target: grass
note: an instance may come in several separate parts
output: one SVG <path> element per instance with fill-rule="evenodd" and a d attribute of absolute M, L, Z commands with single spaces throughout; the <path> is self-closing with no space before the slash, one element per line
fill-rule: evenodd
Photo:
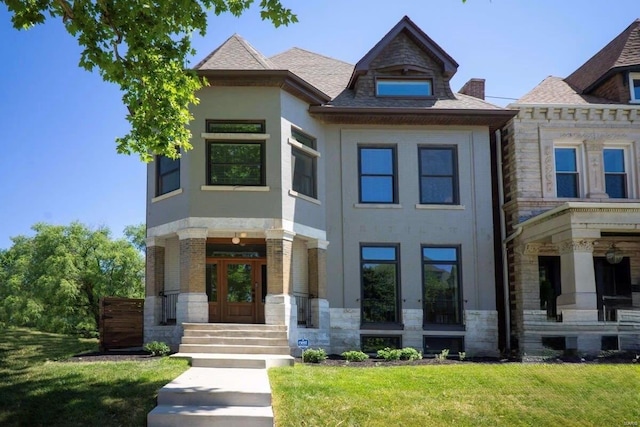
<path fill-rule="evenodd" d="M 141 362 L 63 362 L 69 356 L 85 351 L 97 349 L 97 341 L 41 332 L 20 328 L 0 328 L 0 426 L 143 426 L 146 422 L 146 415 L 156 404 L 157 391 L 164 385 L 188 368 L 186 361 L 163 358 L 156 358 Z"/>
<path fill-rule="evenodd" d="M 477 364 L 465 364 L 369 368 L 331 367 L 300 365 L 290 368 L 269 369 L 276 423 L 279 427 L 294 426 L 365 426 L 369 427 L 395 425 L 408 426 L 442 425 L 471 426 L 589 426 L 617 425 L 640 426 L 640 366 L 632 364 Z"/>

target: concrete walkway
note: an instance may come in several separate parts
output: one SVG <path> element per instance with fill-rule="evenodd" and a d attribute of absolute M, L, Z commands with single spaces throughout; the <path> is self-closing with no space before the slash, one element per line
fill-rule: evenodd
<path fill-rule="evenodd" d="M 190 357 L 192 367 L 160 390 L 158 396 L 158 406 L 148 414 L 147 421 L 149 427 L 190 426 L 248 426 L 273 427 L 273 412 L 271 404 L 271 390 L 267 374 L 268 367 L 289 366 L 293 363 L 293 357 L 282 355 L 220 354 L 177 353 L 171 357 Z"/>

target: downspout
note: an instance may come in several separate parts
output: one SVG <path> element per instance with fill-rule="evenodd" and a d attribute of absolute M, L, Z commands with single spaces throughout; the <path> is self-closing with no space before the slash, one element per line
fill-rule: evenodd
<path fill-rule="evenodd" d="M 506 238 L 506 221 L 504 209 L 504 187 L 502 161 L 502 141 L 501 132 L 499 129 L 495 131 L 497 150 L 496 148 L 496 158 L 498 178 L 498 190 L 500 218 L 501 237 L 503 237 L 501 246 L 503 285 L 503 294 L 505 314 L 505 347 L 509 353 L 511 349 L 510 293 L 509 288 L 507 245 L 508 243 L 522 233 L 522 228 L 519 227 L 515 232 Z"/>

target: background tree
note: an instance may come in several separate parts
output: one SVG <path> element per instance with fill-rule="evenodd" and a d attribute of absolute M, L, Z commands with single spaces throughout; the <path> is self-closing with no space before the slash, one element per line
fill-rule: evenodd
<path fill-rule="evenodd" d="M 195 53 L 191 45 L 191 34 L 197 31 L 203 36 L 207 29 L 207 13 L 211 10 L 217 15 L 228 11 L 237 17 L 251 6 L 254 0 L 195 0 L 189 1 L 157 0 L 1 0 L 13 14 L 12 23 L 16 29 L 26 29 L 45 22 L 46 18 L 62 20 L 67 31 L 75 38 L 83 49 L 79 65 L 90 71 L 96 68 L 104 80 L 118 85 L 123 93 L 123 101 L 129 111 L 127 119 L 131 125 L 130 133 L 116 139 L 118 153 L 137 153 L 145 161 L 150 161 L 155 153 L 177 158 L 180 149 L 190 150 L 190 133 L 186 126 L 192 118 L 188 106 L 199 102 L 194 93 L 206 83 L 193 72 L 183 70 L 188 58 Z M 270 20 L 276 27 L 298 21 L 296 16 L 278 0 L 260 0 L 260 13 L 263 20 Z"/>
<path fill-rule="evenodd" d="M 13 246 L 0 254 L 0 322 L 11 325 L 33 327 L 46 331 L 65 333 L 96 331 L 99 323 L 99 299 L 105 296 L 140 297 L 144 296 L 144 262 L 142 253 L 126 239 L 112 240 L 108 228 L 91 229 L 77 222 L 66 226 L 61 226 L 39 223 L 31 228 L 36 232 L 33 237 L 18 236 L 13 238 Z"/>

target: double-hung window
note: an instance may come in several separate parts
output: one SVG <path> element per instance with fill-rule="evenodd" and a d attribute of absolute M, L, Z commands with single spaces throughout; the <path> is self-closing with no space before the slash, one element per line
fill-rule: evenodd
<path fill-rule="evenodd" d="M 462 302 L 459 247 L 448 247 L 422 246 L 423 285 L 423 304 L 424 324 L 457 325 L 462 325 Z"/>
<path fill-rule="evenodd" d="M 156 156 L 156 174 L 157 178 L 156 183 L 156 196 L 160 196 L 167 193 L 180 189 L 180 158 L 173 159 L 163 156 Z"/>
<path fill-rule="evenodd" d="M 556 196 L 560 198 L 575 198 L 580 197 L 579 186 L 578 159 L 577 149 L 574 147 L 555 147 L 555 154 L 556 186 Z"/>
<path fill-rule="evenodd" d="M 419 147 L 420 194 L 420 204 L 459 204 L 457 160 L 457 154 L 456 147 L 441 147 L 432 146 L 428 147 Z"/>
<path fill-rule="evenodd" d="M 316 139 L 295 128 L 292 128 L 290 141 L 292 156 L 292 190 L 300 194 L 316 199 L 317 197 L 317 158 L 320 156 L 316 149 Z"/>
<path fill-rule="evenodd" d="M 605 148 L 603 152 L 605 179 L 605 190 L 610 198 L 628 198 L 627 175 L 625 165 L 625 150 L 622 148 Z"/>
<path fill-rule="evenodd" d="M 265 186 L 265 141 L 254 138 L 242 139 L 243 135 L 233 135 L 240 134 L 251 136 L 250 134 L 264 134 L 265 130 L 264 121 L 227 121 L 207 120 L 207 134 L 216 134 L 216 139 L 207 141 L 207 156 L 208 162 L 207 185 L 228 186 Z M 227 140 L 219 137 L 226 134 L 232 136 Z"/>
<path fill-rule="evenodd" d="M 399 297 L 399 258 L 398 260 L 399 245 L 371 245 L 362 245 L 360 249 L 362 297 L 361 302 L 361 314 L 362 324 L 391 324 L 400 322 Z"/>
<path fill-rule="evenodd" d="M 359 164 L 359 203 L 370 203 L 393 204 L 398 203 L 397 190 L 397 179 L 396 150 L 395 146 L 358 146 Z"/>

